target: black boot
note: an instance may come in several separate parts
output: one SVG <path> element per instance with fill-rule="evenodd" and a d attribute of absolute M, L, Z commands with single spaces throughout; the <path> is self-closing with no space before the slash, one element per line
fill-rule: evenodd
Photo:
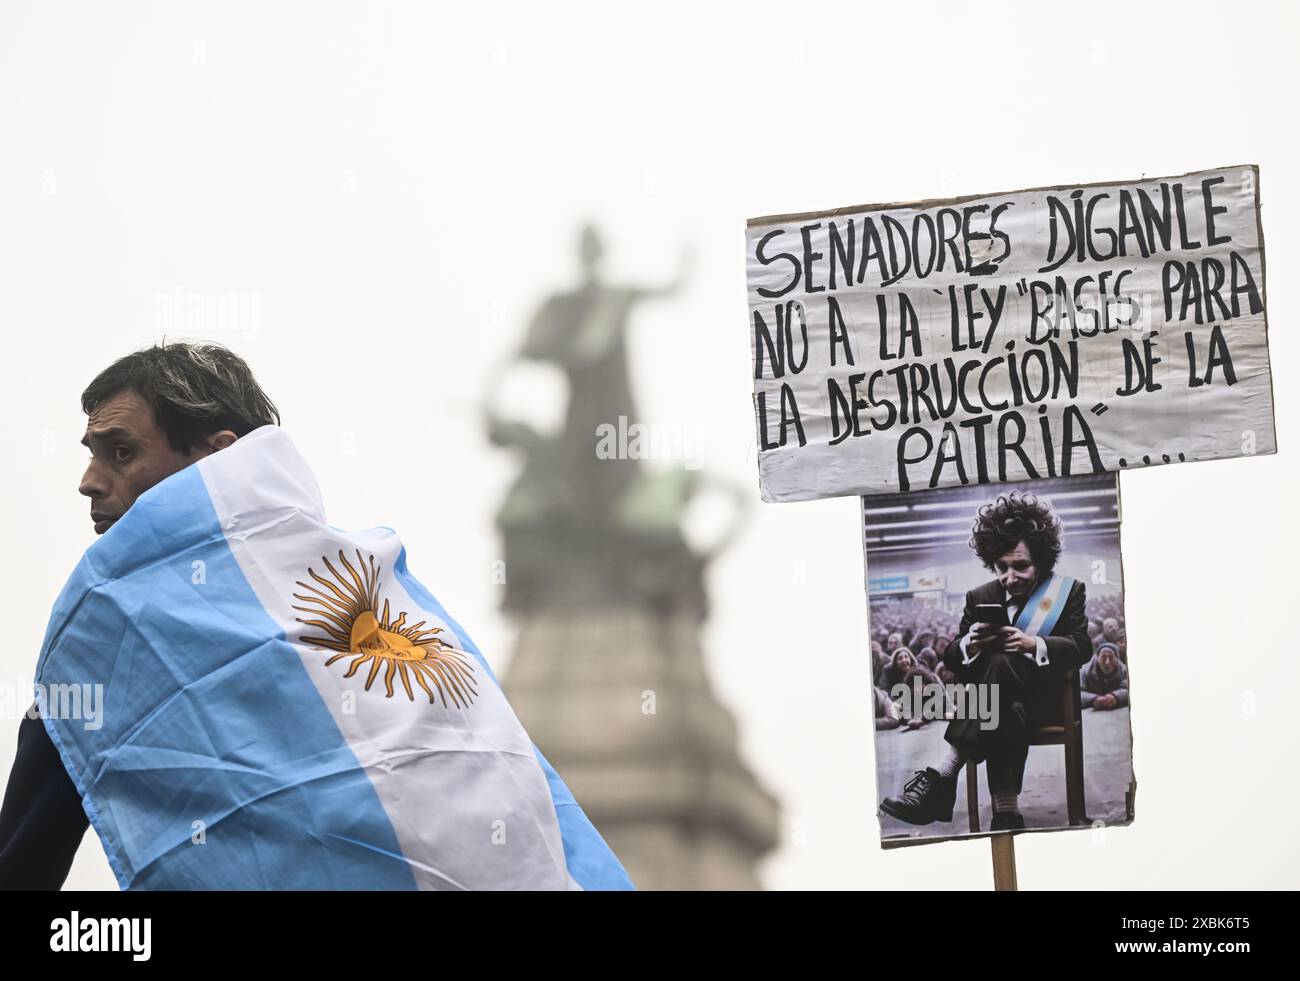
<path fill-rule="evenodd" d="M 924 770 L 917 771 L 904 787 L 902 794 L 896 797 L 887 797 L 880 804 L 881 811 L 899 820 L 912 824 L 921 825 L 939 821 L 951 821 L 956 794 L 957 777 L 945 777 L 933 768 L 929 767 Z"/>
<path fill-rule="evenodd" d="M 990 827 L 991 832 L 1025 829 L 1024 817 L 1018 813 L 1003 812 L 1003 813 L 994 812 Z"/>

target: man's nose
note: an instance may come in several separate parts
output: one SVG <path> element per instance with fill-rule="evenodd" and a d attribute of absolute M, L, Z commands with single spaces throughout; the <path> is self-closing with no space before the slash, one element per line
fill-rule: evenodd
<path fill-rule="evenodd" d="M 88 466 L 82 478 L 78 489 L 79 493 L 90 498 L 103 497 L 106 491 L 105 484 L 100 475 L 97 463 L 92 461 Z"/>

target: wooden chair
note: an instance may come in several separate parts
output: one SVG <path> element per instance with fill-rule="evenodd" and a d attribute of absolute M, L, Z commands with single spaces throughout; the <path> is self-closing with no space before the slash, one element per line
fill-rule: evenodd
<path fill-rule="evenodd" d="M 1068 822 L 1071 826 L 1091 824 L 1086 814 L 1083 755 L 1082 712 L 1078 669 L 1074 669 L 1066 672 L 1062 680 L 1059 708 L 1059 717 L 1040 727 L 1031 738 L 1029 746 L 1060 745 L 1064 746 L 1067 809 Z M 969 761 L 966 765 L 969 824 L 971 833 L 980 832 L 977 763 Z"/>

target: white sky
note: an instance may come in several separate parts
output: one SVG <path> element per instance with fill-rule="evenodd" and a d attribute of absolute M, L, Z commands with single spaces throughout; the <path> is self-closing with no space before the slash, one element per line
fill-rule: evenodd
<path fill-rule="evenodd" d="M 8 547 L 0 685 L 28 684 L 51 602 L 93 532 L 76 485 L 84 465 L 78 392 L 112 358 L 158 339 L 160 312 L 177 290 L 243 295 L 260 313 L 254 331 L 223 321 L 202 332 L 248 357 L 321 480 L 333 524 L 394 526 L 408 544 L 414 569 L 499 666 L 512 642 L 491 573 L 500 549 L 491 523 L 514 464 L 486 444 L 475 406 L 542 295 L 573 281 L 575 227 L 590 216 L 606 230 L 611 278 L 666 281 L 688 248 L 695 259 L 686 291 L 635 314 L 633 348 L 642 413 L 654 424 L 697 426 L 704 464 L 753 493 L 755 521 L 714 572 L 707 659 L 720 696 L 741 718 L 745 758 L 785 803 L 784 844 L 763 869 L 771 888 L 988 888 L 989 846 L 978 841 L 881 852 L 874 809 L 867 633 L 856 500 L 758 505 L 743 259 L 745 218 L 858 203 L 1177 173 L 1240 162 L 1260 164 L 1280 455 L 1127 473 L 1122 481 L 1138 815 L 1132 829 L 1018 838 L 1021 887 L 1296 887 L 1300 849 L 1285 817 L 1297 810 L 1291 692 L 1298 689 L 1289 549 L 1295 547 L 1296 298 L 1285 287 L 1295 266 L 1297 16 L 1291 4 L 981 3 L 675 4 L 6 3 L 0 10 L 0 309 L 9 357 L 0 410 Z M 98 843 L 89 834 L 68 885 L 114 887 Z M 0 767 L 7 776 L 18 719 L 0 718 Z"/>

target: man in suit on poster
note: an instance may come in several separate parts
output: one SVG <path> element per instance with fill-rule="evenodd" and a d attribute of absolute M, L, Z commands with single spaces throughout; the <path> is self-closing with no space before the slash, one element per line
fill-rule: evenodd
<path fill-rule="evenodd" d="M 1085 584 L 1054 572 L 1062 550 L 1062 525 L 1049 504 L 1014 492 L 980 508 L 972 530 L 970 547 L 996 578 L 968 592 L 957 638 L 947 646 L 942 660 L 959 682 L 987 686 L 991 705 L 996 700 L 997 726 L 987 729 L 979 718 L 953 718 L 946 731 L 947 755 L 935 765 L 916 772 L 898 796 L 887 797 L 880 805 L 881 812 L 916 825 L 951 820 L 958 775 L 965 764 L 985 761 L 993 807 L 992 831 L 1013 830 L 1025 827 L 1018 803 L 1030 738 L 1043 719 L 1051 719 L 1063 676 L 1089 661 L 1092 651 L 1085 608 Z"/>

